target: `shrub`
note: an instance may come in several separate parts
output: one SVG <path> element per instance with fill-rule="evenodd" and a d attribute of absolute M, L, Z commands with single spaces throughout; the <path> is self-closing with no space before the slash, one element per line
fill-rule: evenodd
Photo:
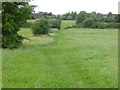
<path fill-rule="evenodd" d="M 83 26 L 86 28 L 93 28 L 91 27 L 95 26 L 95 22 L 92 18 L 88 18 L 83 21 Z"/>
<path fill-rule="evenodd" d="M 76 28 L 96 28 L 100 29 L 111 28 L 116 28 L 120 27 L 120 24 L 118 23 L 114 23 L 100 22 L 96 22 L 92 20 L 88 19 L 87 19 L 82 22 L 84 23 L 80 23 L 76 25 Z"/>
<path fill-rule="evenodd" d="M 107 23 L 107 26 L 105 27 L 110 28 L 118 28 L 118 24 L 116 23 Z"/>
<path fill-rule="evenodd" d="M 49 30 L 49 25 L 47 19 L 43 18 L 40 18 L 38 19 L 34 22 L 32 27 L 33 33 L 34 34 L 36 35 L 41 34 L 48 34 Z"/>
<path fill-rule="evenodd" d="M 97 22 L 96 25 L 97 28 L 102 29 L 103 29 L 107 27 L 107 23 L 103 22 Z"/>
<path fill-rule="evenodd" d="M 49 19 L 48 21 L 51 28 L 56 28 L 60 29 L 61 27 L 61 20 L 57 19 Z"/>

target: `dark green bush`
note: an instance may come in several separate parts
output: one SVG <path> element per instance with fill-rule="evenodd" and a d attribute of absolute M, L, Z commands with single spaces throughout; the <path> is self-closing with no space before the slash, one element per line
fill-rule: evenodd
<path fill-rule="evenodd" d="M 103 22 L 97 22 L 96 24 L 96 28 L 103 29 L 107 27 L 107 23 Z"/>
<path fill-rule="evenodd" d="M 22 41 L 20 41 L 24 39 L 25 38 L 17 34 L 15 34 L 13 35 L 2 36 L 2 47 L 5 48 L 11 48 L 9 49 L 18 48 L 22 43 Z"/>
<path fill-rule="evenodd" d="M 84 20 L 83 23 L 82 23 L 85 28 L 93 28 L 95 26 L 95 22 L 92 18 L 88 18 Z"/>
<path fill-rule="evenodd" d="M 116 23 L 107 23 L 107 26 L 105 27 L 110 28 L 118 28 L 118 24 Z"/>
<path fill-rule="evenodd" d="M 112 23 L 102 22 L 95 22 L 94 20 L 94 22 L 91 20 L 85 20 L 84 22 L 80 24 L 80 23 L 76 25 L 76 28 L 96 28 L 100 29 L 111 28 L 116 28 L 120 27 L 120 24 L 116 23 Z"/>
<path fill-rule="evenodd" d="M 49 19 L 48 22 L 49 22 L 50 28 L 56 28 L 60 29 L 61 27 L 61 20 L 57 19 Z"/>
<path fill-rule="evenodd" d="M 100 29 L 109 28 L 118 28 L 118 24 L 117 23 L 113 23 L 101 22 L 97 22 L 96 25 L 96 27 Z"/>
<path fill-rule="evenodd" d="M 37 19 L 35 22 L 34 21 L 32 28 L 34 36 L 35 35 L 44 34 L 48 34 L 49 30 L 49 24 L 47 20 L 48 19 L 42 18 Z"/>

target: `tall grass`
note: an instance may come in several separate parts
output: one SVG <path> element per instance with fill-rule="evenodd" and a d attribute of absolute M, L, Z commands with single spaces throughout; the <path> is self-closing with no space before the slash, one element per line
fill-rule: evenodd
<path fill-rule="evenodd" d="M 55 36 L 42 36 L 36 37 L 31 34 L 31 29 L 22 29 L 20 33 L 21 34 L 31 39 L 31 41 L 23 41 L 23 45 L 18 49 L 15 50 L 3 49 L 3 87 L 10 87 L 8 88 L 15 87 L 19 88 L 17 87 L 42 88 L 95 88 L 114 88 L 118 87 L 118 55 L 117 40 L 118 42 L 117 30 L 115 29 L 108 30 L 106 29 L 101 30 L 97 29 L 76 29 L 72 28 L 74 29 L 66 29 L 68 30 L 63 29 L 56 31 L 58 30 L 53 30 L 53 33 L 57 35 Z M 63 21 L 63 23 L 64 23 L 62 27 L 64 27 L 68 26 L 71 22 Z M 47 43 L 44 43 L 45 39 Z"/>

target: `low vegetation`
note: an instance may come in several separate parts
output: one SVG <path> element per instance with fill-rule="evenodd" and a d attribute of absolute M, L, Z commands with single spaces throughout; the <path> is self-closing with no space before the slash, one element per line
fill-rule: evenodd
<path fill-rule="evenodd" d="M 31 6 L 26 2 L 3 2 L 2 7 L 3 20 L 2 30 L 2 34 L 0 37 L 2 37 L 2 48 L 3 46 L 2 53 L 2 87 L 5 88 L 118 88 L 118 32 L 117 28 L 119 24 L 117 15 L 110 13 L 106 15 L 99 13 L 94 12 L 90 13 L 83 11 L 77 14 L 76 12 L 67 13 L 63 15 L 53 15 L 50 11 L 50 13 L 45 12 L 41 12 L 32 16 L 33 20 L 26 20 L 31 17 L 31 13 L 35 6 Z"/>
<path fill-rule="evenodd" d="M 101 29 L 108 28 L 118 28 L 118 23 L 119 25 L 118 20 L 118 15 L 112 14 L 110 11 L 108 14 L 104 15 L 103 14 L 94 12 L 90 13 L 84 12 L 86 11 L 81 11 L 80 13 L 76 15 L 76 27 L 79 28 L 97 28 Z"/>
<path fill-rule="evenodd" d="M 36 20 L 33 24 L 32 28 L 33 32 L 34 35 L 38 35 L 42 34 L 45 35 L 43 34 L 48 34 L 49 30 L 50 27 L 48 22 L 47 19 L 43 18 L 38 18 L 40 19 L 36 19 Z"/>
<path fill-rule="evenodd" d="M 49 24 L 51 28 L 55 28 L 60 29 L 61 27 L 61 20 L 59 19 L 48 19 Z"/>
<path fill-rule="evenodd" d="M 68 27 L 70 23 L 72 27 L 75 23 L 75 22 L 71 23 L 71 21 L 62 21 L 62 26 L 61 30 L 54 30 L 53 28 L 52 33 L 56 35 L 54 36 L 43 35 L 37 36 L 37 37 L 32 34 L 32 30 L 29 28 L 22 28 L 19 33 L 19 34 L 29 38 L 30 40 L 31 41 L 27 40 L 23 41 L 23 45 L 19 48 L 15 50 L 3 49 L 3 88 L 12 88 L 10 87 L 17 88 L 26 88 L 24 87 L 31 88 L 84 88 L 117 88 L 118 86 L 118 66 L 117 68 L 118 62 L 118 47 L 117 38 L 118 38 L 117 34 L 118 30 L 116 29 L 90 29 L 78 28 L 64 29 L 64 27 Z"/>

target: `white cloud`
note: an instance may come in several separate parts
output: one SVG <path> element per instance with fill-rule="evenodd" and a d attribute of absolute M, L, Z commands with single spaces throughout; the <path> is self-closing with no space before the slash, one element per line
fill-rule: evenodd
<path fill-rule="evenodd" d="M 42 11 L 51 12 L 55 14 L 63 14 L 70 11 L 70 12 L 73 11 L 78 11 L 76 12 L 85 11 L 90 12 L 94 11 L 102 13 L 106 13 L 110 12 L 114 13 L 118 13 L 118 1 L 120 0 L 34 0 L 29 3 L 35 5 L 36 5 L 39 7 L 35 9 L 37 11 L 35 12 Z"/>

